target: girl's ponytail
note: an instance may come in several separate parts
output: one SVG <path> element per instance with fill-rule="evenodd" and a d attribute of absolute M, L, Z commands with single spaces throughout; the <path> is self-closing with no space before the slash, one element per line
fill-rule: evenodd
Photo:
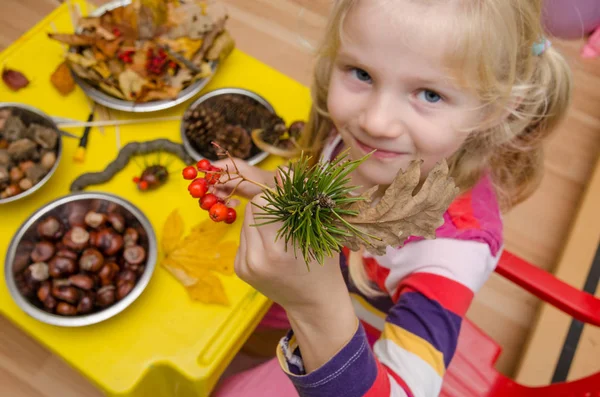
<path fill-rule="evenodd" d="M 550 47 L 537 57 L 537 64 L 531 76 L 531 81 L 526 84 L 528 91 L 513 115 L 513 126 L 519 125 L 520 132 L 516 132 L 511 139 L 499 146 L 493 153 L 490 160 L 493 177 L 499 190 L 499 194 L 504 207 L 511 207 L 523 201 L 533 193 L 540 183 L 543 172 L 543 144 L 546 138 L 553 132 L 564 117 L 571 101 L 572 81 L 570 69 L 564 57 L 554 48 Z"/>

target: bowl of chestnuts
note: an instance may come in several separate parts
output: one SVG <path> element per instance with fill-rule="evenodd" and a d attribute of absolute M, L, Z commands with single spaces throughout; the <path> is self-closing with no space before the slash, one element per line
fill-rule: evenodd
<path fill-rule="evenodd" d="M 149 282 L 155 268 L 157 257 L 157 246 L 155 233 L 147 217 L 133 204 L 115 195 L 97 192 L 82 192 L 70 194 L 49 203 L 37 211 L 19 227 L 9 246 L 5 262 L 5 278 L 11 296 L 23 311 L 40 321 L 57 326 L 74 327 L 94 324 L 105 320 L 121 312 L 139 297 Z"/>
<path fill-rule="evenodd" d="M 62 153 L 62 147 L 61 134 L 51 118 L 36 108 L 24 104 L 14 103 L 0 103 L 0 204 L 16 201 L 35 192 L 51 178 L 57 169 Z"/>

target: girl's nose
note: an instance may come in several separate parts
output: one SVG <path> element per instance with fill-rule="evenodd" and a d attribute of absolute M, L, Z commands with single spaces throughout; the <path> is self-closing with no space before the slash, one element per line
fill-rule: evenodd
<path fill-rule="evenodd" d="M 362 111 L 358 119 L 360 128 L 365 132 L 374 137 L 387 138 L 396 138 L 404 133 L 404 128 L 400 116 L 400 103 L 392 98 L 388 98 L 383 95 L 379 95 L 373 97 Z"/>

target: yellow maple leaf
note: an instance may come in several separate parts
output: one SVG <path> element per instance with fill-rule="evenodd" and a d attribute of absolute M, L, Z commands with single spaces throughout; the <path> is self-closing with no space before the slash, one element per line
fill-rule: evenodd
<path fill-rule="evenodd" d="M 203 303 L 228 305 L 229 301 L 221 281 L 212 271 L 228 275 L 233 274 L 233 266 L 238 244 L 232 241 L 221 241 L 228 229 L 226 224 L 220 224 L 207 220 L 196 225 L 187 236 L 183 237 L 185 225 L 183 220 L 178 211 L 174 210 L 166 219 L 163 229 L 162 245 L 164 252 L 164 258 L 161 263 L 186 289 L 192 299 Z"/>
<path fill-rule="evenodd" d="M 177 209 L 174 209 L 166 219 L 163 229 L 162 245 L 165 255 L 167 255 L 173 251 L 178 245 L 183 235 L 184 229 L 184 225 L 183 220 Z"/>

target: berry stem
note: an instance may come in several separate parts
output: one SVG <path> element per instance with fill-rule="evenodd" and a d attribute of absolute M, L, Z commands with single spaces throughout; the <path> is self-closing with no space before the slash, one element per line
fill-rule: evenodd
<path fill-rule="evenodd" d="M 235 169 L 235 172 L 233 172 L 234 177 L 230 176 L 233 174 L 231 173 L 227 166 L 225 169 L 228 179 L 224 182 L 227 182 L 238 179 L 241 179 L 235 187 L 232 192 L 228 197 L 232 197 L 239 185 L 243 182 L 248 182 L 253 184 L 259 187 L 263 190 L 268 190 L 274 193 L 276 191 L 268 186 L 261 183 L 253 180 L 242 175 L 239 170 L 233 158 L 228 151 L 224 149 L 214 141 L 211 143 L 220 151 L 217 155 L 226 155 L 231 161 Z M 207 171 L 207 173 L 215 173 L 212 171 Z"/>

